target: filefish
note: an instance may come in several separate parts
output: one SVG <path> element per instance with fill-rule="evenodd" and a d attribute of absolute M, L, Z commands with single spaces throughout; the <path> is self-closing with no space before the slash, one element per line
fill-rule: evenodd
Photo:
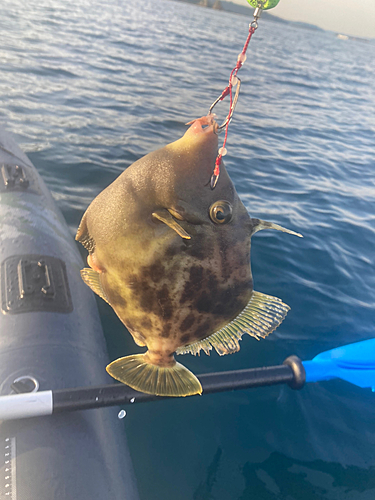
<path fill-rule="evenodd" d="M 129 167 L 93 200 L 82 218 L 76 237 L 90 253 L 87 260 L 89 267 L 80 271 L 84 282 L 97 294 L 109 303 L 133 337 L 137 345 L 148 347 L 145 353 L 120 358 L 107 365 L 107 371 L 112 377 L 141 392 L 169 396 L 184 396 L 202 393 L 202 387 L 197 377 L 175 359 L 174 354 L 209 352 L 213 348 L 221 355 L 239 351 L 239 341 L 245 332 L 257 339 L 266 337 L 282 322 L 289 309 L 280 299 L 254 291 L 250 262 L 250 238 L 258 230 L 271 228 L 302 236 L 278 225 L 250 217 L 239 197 L 222 161 L 220 177 L 214 190 L 210 188 L 210 179 L 216 159 L 218 146 L 217 125 L 212 114 L 194 121 L 182 138 L 141 158 Z"/>

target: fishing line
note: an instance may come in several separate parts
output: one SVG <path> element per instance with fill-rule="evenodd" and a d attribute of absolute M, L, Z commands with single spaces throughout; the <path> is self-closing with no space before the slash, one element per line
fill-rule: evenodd
<path fill-rule="evenodd" d="M 225 133 L 222 147 L 218 150 L 218 154 L 215 162 L 215 166 L 210 181 L 211 189 L 214 189 L 218 181 L 220 173 L 220 167 L 222 159 L 227 153 L 226 145 L 228 134 L 229 125 L 232 119 L 239 95 L 241 81 L 238 77 L 237 74 L 247 59 L 246 53 L 252 36 L 258 27 L 258 21 L 263 10 L 267 10 L 274 7 L 278 4 L 279 0 L 247 0 L 249 4 L 256 8 L 253 15 L 254 19 L 249 25 L 249 32 L 243 48 L 237 59 L 237 63 L 230 73 L 228 84 L 219 97 L 214 101 L 209 110 L 208 114 L 212 114 L 212 112 L 217 103 L 223 101 L 229 94 L 229 112 L 226 119 L 221 126 L 217 127 L 216 132 L 219 133 L 225 128 Z M 233 88 L 237 87 L 234 97 L 233 96 Z"/>

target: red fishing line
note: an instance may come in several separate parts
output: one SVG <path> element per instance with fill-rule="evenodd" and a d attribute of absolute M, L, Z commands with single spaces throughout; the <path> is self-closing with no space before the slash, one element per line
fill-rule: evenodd
<path fill-rule="evenodd" d="M 229 112 L 226 120 L 225 133 L 223 144 L 219 151 L 218 155 L 216 159 L 215 164 L 214 171 L 211 178 L 211 188 L 213 189 L 217 182 L 220 172 L 220 166 L 222 157 L 226 152 L 225 147 L 227 140 L 228 134 L 228 130 L 231 119 L 233 112 L 232 108 L 233 104 L 233 95 L 232 90 L 234 85 L 238 84 L 235 79 L 237 74 L 239 70 L 243 65 L 246 59 L 246 52 L 248 48 L 251 38 L 256 29 L 256 25 L 254 26 L 252 22 L 249 27 L 249 32 L 245 43 L 241 53 L 239 54 L 238 59 L 236 65 L 233 69 L 230 74 L 228 86 L 224 89 L 219 99 L 221 102 L 225 97 L 229 95 L 230 99 L 229 108 Z"/>

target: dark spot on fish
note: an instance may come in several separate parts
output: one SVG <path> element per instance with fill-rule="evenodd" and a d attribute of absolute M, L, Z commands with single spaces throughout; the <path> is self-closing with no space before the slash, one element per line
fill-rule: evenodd
<path fill-rule="evenodd" d="M 240 279 L 246 279 L 248 276 L 249 272 L 248 267 L 250 266 L 246 265 L 248 266 L 242 266 L 239 271 L 238 275 Z"/>
<path fill-rule="evenodd" d="M 142 330 L 150 330 L 152 328 L 152 324 L 151 320 L 147 317 L 144 317 L 140 323 Z"/>
<path fill-rule="evenodd" d="M 160 281 L 164 275 L 165 273 L 165 268 L 160 259 L 156 261 L 152 265 L 145 267 L 143 267 L 141 272 L 145 277 L 149 277 L 152 281 L 156 283 Z"/>
<path fill-rule="evenodd" d="M 165 250 L 165 254 L 167 258 L 170 257 L 172 257 L 184 251 L 185 247 L 184 243 L 182 242 L 178 242 L 177 244 L 174 240 Z"/>
<path fill-rule="evenodd" d="M 139 281 L 138 276 L 134 274 L 130 274 L 127 278 L 126 281 L 126 285 L 131 289 L 137 288 Z"/>
<path fill-rule="evenodd" d="M 193 299 L 199 291 L 201 287 L 203 279 L 203 275 L 204 269 L 200 266 L 192 266 L 190 269 L 189 278 L 187 282 L 185 283 L 183 292 L 182 293 L 180 301 L 180 304 L 182 304 Z"/>
<path fill-rule="evenodd" d="M 199 340 L 206 338 L 210 334 L 214 332 L 210 332 L 211 322 L 209 319 L 206 319 L 206 321 L 196 329 L 193 335 L 194 337 L 195 338 Z"/>
<path fill-rule="evenodd" d="M 187 331 L 193 325 L 195 321 L 196 316 L 192 313 L 189 313 L 181 323 L 180 326 L 180 331 L 183 332 Z"/>
<path fill-rule="evenodd" d="M 184 334 L 180 337 L 181 345 L 183 346 L 188 345 L 189 341 L 192 340 L 191 335 L 189 334 Z"/>
<path fill-rule="evenodd" d="M 232 298 L 231 300 L 220 302 L 217 303 L 211 312 L 215 315 L 224 317 L 229 319 L 227 320 L 229 321 L 239 314 L 246 304 L 236 298 Z"/>
<path fill-rule="evenodd" d="M 208 270 L 207 271 L 208 283 L 208 287 L 210 290 L 214 290 L 218 288 L 218 280 L 214 273 L 212 271 Z"/>
<path fill-rule="evenodd" d="M 233 253 L 234 251 L 232 245 L 228 242 L 225 234 L 221 232 L 218 236 L 218 244 L 220 249 L 220 253 L 219 251 L 221 262 L 220 261 L 221 276 L 224 281 L 229 279 L 233 270 L 232 261 L 233 263 Z"/>
<path fill-rule="evenodd" d="M 163 326 L 163 331 L 161 333 L 161 337 L 165 338 L 169 338 L 170 337 L 171 327 L 172 329 L 172 324 L 170 321 L 169 323 L 165 323 Z"/>
<path fill-rule="evenodd" d="M 207 256 L 207 252 L 208 250 L 206 244 L 206 238 L 203 237 L 203 235 L 199 235 L 199 237 L 194 238 L 185 241 L 185 253 L 198 260 L 204 260 Z"/>
<path fill-rule="evenodd" d="M 110 301 L 112 307 L 119 306 L 123 308 L 125 308 L 127 304 L 127 302 L 125 298 L 114 288 L 113 288 L 109 290 L 108 297 Z"/>
<path fill-rule="evenodd" d="M 147 312 L 153 311 L 155 307 L 155 290 L 146 283 L 144 282 L 139 284 L 142 286 L 135 287 L 134 292 L 138 295 L 139 299 L 139 304 L 140 308 Z"/>
<path fill-rule="evenodd" d="M 189 279 L 191 282 L 201 282 L 203 278 L 203 268 L 200 266 L 192 266 L 190 270 L 190 274 Z"/>
<path fill-rule="evenodd" d="M 227 256 L 226 252 L 220 252 L 221 260 L 221 277 L 222 277 L 224 281 L 226 281 L 230 278 L 232 271 L 232 267 L 229 265 Z"/>
<path fill-rule="evenodd" d="M 157 289 L 156 295 L 159 305 L 162 310 L 161 315 L 164 319 L 168 320 L 172 318 L 173 312 L 173 306 L 172 302 L 170 298 L 168 287 L 165 283 L 162 288 L 158 290 Z"/>
<path fill-rule="evenodd" d="M 174 262 L 172 265 L 168 266 L 165 267 L 165 280 L 169 283 L 174 283 L 179 272 L 181 268 L 181 264 L 179 260 L 178 262 Z"/>
<path fill-rule="evenodd" d="M 126 327 L 129 331 L 130 332 L 135 330 L 135 329 L 133 325 L 127 318 L 124 322 L 124 323 Z"/>
<path fill-rule="evenodd" d="M 252 289 L 249 285 L 249 282 L 241 282 L 229 289 L 223 290 L 216 297 L 212 311 L 213 315 L 225 317 L 229 321 L 240 313 L 246 305 L 250 297 L 250 293 Z"/>
<path fill-rule="evenodd" d="M 195 304 L 197 311 L 203 313 L 203 312 L 207 312 L 211 311 L 212 303 L 207 292 L 203 291 L 198 298 Z"/>
<path fill-rule="evenodd" d="M 218 315 L 222 314 L 223 310 L 225 310 L 225 304 L 221 303 L 223 302 L 220 302 L 216 303 L 212 311 L 212 312 L 214 315 Z"/>

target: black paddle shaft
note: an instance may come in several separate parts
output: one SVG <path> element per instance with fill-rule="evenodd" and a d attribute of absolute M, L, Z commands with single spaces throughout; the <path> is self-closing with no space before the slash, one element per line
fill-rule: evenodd
<path fill-rule="evenodd" d="M 305 372 L 301 360 L 296 356 L 289 356 L 282 365 L 215 373 L 203 374 L 198 377 L 203 389 L 203 395 L 213 393 L 273 385 L 286 384 L 295 389 L 301 389 L 305 382 Z M 142 393 L 122 384 L 114 384 L 105 386 L 57 390 L 53 391 L 53 413 L 121 405 L 165 399 L 169 398 Z"/>

